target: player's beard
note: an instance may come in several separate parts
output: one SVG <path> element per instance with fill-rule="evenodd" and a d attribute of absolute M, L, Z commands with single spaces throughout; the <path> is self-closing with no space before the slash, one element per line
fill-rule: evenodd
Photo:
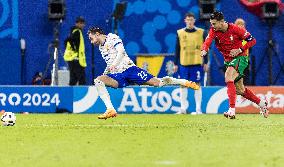
<path fill-rule="evenodd" d="M 215 31 L 221 31 L 221 28 L 214 28 Z"/>
<path fill-rule="evenodd" d="M 100 44 L 99 41 L 96 41 L 96 42 L 93 40 L 90 42 L 95 45 L 99 45 Z"/>

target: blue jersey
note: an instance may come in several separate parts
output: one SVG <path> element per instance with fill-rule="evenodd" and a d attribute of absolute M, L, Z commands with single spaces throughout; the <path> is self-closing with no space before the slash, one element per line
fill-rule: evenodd
<path fill-rule="evenodd" d="M 150 80 L 150 79 L 154 77 L 154 76 L 150 74 L 146 71 L 136 66 L 131 66 L 133 67 L 130 67 L 124 71 L 120 73 L 107 74 L 107 75 L 118 82 L 118 87 L 120 88 L 125 87 L 129 85 L 133 85 L 135 84 L 142 85 L 146 82 Z"/>

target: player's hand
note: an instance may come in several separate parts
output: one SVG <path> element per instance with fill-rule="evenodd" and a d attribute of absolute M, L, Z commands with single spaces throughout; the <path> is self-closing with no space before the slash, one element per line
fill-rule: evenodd
<path fill-rule="evenodd" d="M 204 50 L 202 50 L 201 53 L 201 57 L 202 57 L 206 56 L 207 52 Z"/>
<path fill-rule="evenodd" d="M 230 56 L 233 57 L 235 57 L 241 53 L 241 50 L 239 49 L 232 49 L 230 52 Z"/>

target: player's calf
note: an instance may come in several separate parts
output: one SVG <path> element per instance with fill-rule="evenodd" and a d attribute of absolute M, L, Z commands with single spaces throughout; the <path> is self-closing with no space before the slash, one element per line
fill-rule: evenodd
<path fill-rule="evenodd" d="M 189 88 L 196 90 L 198 90 L 200 87 L 197 83 L 183 79 L 178 79 L 171 77 L 167 76 L 165 77 L 164 77 L 160 79 L 160 83 L 159 86 L 162 87 L 160 86 L 171 85 L 179 85 Z"/>

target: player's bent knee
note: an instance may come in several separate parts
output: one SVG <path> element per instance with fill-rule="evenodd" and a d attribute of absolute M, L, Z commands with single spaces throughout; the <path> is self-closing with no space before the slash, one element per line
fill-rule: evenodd
<path fill-rule="evenodd" d="M 225 82 L 233 82 L 234 80 L 234 79 L 233 75 L 227 74 L 229 75 L 225 75 Z"/>
<path fill-rule="evenodd" d="M 94 81 L 94 84 L 112 87 L 114 88 L 118 88 L 119 84 L 118 86 L 118 81 L 115 80 L 105 75 L 100 75 L 102 76 L 98 76 Z"/>
<path fill-rule="evenodd" d="M 95 79 L 94 80 L 94 85 L 97 86 L 103 86 L 104 84 L 102 81 L 97 78 Z"/>
<path fill-rule="evenodd" d="M 102 75 L 98 76 L 95 80 L 94 78 L 94 85 L 96 80 L 96 83 L 102 82 L 104 85 L 105 83 L 108 79 L 108 77 L 104 75 Z"/>
<path fill-rule="evenodd" d="M 225 77 L 225 81 L 226 83 L 229 82 L 233 82 L 234 80 L 230 77 Z"/>
<path fill-rule="evenodd" d="M 103 81 L 107 79 L 108 78 L 104 75 L 101 75 L 96 78 L 97 79 L 101 81 Z"/>

